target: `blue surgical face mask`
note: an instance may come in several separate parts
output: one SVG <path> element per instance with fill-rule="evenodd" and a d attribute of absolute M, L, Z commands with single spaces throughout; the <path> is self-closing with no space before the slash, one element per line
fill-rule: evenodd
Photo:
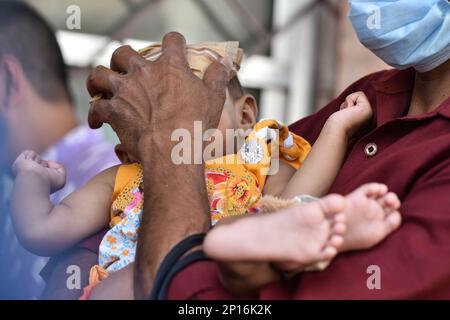
<path fill-rule="evenodd" d="M 450 59 L 450 0 L 350 0 L 350 6 L 349 17 L 362 44 L 364 45 L 389 65 L 399 69 L 413 67 L 420 72 L 425 72 L 433 69 Z"/>

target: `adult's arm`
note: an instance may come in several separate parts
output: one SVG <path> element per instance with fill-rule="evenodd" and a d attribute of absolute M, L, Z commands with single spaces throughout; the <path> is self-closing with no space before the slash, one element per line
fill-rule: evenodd
<path fill-rule="evenodd" d="M 233 297 L 224 290 L 218 277 L 218 265 L 214 262 L 199 262 L 190 266 L 178 274 L 171 283 L 169 294 L 169 299 L 226 299 Z M 375 82 L 386 76 L 390 75 L 385 72 L 379 72 L 364 77 L 351 85 L 336 98 L 318 112 L 295 123 L 290 126 L 290 130 L 300 135 L 313 145 L 316 141 L 325 123 L 330 116 L 337 111 L 348 95 L 357 91 L 363 91 L 368 94 L 369 100 L 373 101 L 375 97 L 372 86 Z M 275 298 L 282 296 L 287 299 L 292 298 L 292 280 L 290 284 L 287 284 L 286 288 L 277 286 L 274 290 L 270 290 L 271 286 L 267 286 L 269 290 L 263 290 L 262 297 Z M 265 292 L 276 292 L 279 296 L 269 295 L 264 295 Z"/>
<path fill-rule="evenodd" d="M 353 298 L 357 299 L 392 298 L 402 299 L 423 298 L 450 298 L 450 232 L 450 217 L 448 213 L 450 202 L 450 162 L 447 153 L 431 160 L 435 163 L 433 169 L 405 189 L 406 194 L 402 198 L 401 212 L 404 218 L 402 226 L 393 234 L 379 245 L 369 250 L 339 256 L 330 268 L 319 274 L 309 274 L 302 276 L 300 281 L 294 286 L 273 285 L 261 291 L 261 298 L 272 298 L 274 292 L 283 293 L 283 298 L 320 299 Z M 296 132 L 307 136 L 312 144 L 319 133 L 317 127 L 338 105 L 342 95 L 338 101 L 334 101 L 316 115 L 298 122 L 291 127 Z M 374 90 L 366 85 L 376 80 L 383 74 L 374 74 L 350 87 L 351 91 L 367 90 L 370 99 L 375 99 Z M 367 271 L 369 266 L 379 267 L 381 278 L 381 289 L 370 290 L 367 286 L 367 281 L 370 275 Z M 423 150 L 424 153 L 432 153 L 432 143 L 429 150 Z M 386 77 L 394 72 L 385 72 Z"/>
<path fill-rule="evenodd" d="M 122 47 L 114 53 L 111 63 L 111 68 L 119 73 L 100 67 L 96 68 L 88 79 L 88 89 L 92 97 L 102 92 L 105 98 L 92 102 L 88 121 L 92 128 L 98 128 L 104 123 L 109 123 L 118 135 L 121 142 L 132 154 L 138 158 L 144 169 L 144 207 L 138 242 L 134 274 L 134 297 L 142 299 L 148 297 L 154 279 L 160 263 L 173 246 L 189 235 L 207 231 L 210 225 L 209 208 L 204 179 L 203 162 L 197 164 L 175 165 L 171 158 L 171 151 L 174 144 L 171 140 L 171 135 L 175 129 L 185 129 L 194 146 L 194 121 L 201 121 L 203 129 L 217 128 L 225 99 L 225 90 L 230 78 L 231 64 L 229 60 L 213 63 L 205 74 L 203 81 L 196 77 L 191 71 L 186 60 L 186 45 L 184 37 L 177 33 L 170 33 L 164 37 L 162 45 L 162 56 L 155 62 L 146 61 L 129 47 Z"/>
<path fill-rule="evenodd" d="M 257 298 L 266 299 L 443 299 L 450 299 L 450 217 L 448 209 L 450 205 L 450 160 L 441 162 L 432 170 L 415 182 L 402 203 L 401 212 L 405 219 L 401 227 L 386 240 L 372 249 L 350 253 L 338 257 L 328 269 L 319 273 L 308 273 L 284 283 L 275 283 L 262 288 Z M 173 299 L 184 299 L 188 298 L 207 299 L 228 298 L 219 287 L 216 266 L 211 262 L 203 262 L 192 266 L 174 280 L 168 296 Z M 195 275 L 202 272 L 202 277 L 208 279 L 208 285 L 202 279 L 198 280 L 199 284 L 194 284 L 194 288 L 187 287 L 193 284 L 185 280 Z"/>

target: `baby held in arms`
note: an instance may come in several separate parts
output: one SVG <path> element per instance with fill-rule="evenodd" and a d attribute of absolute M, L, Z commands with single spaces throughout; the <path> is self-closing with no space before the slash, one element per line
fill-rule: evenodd
<path fill-rule="evenodd" d="M 238 79 L 234 77 L 229 83 L 218 131 L 225 138 L 227 130 L 245 132 L 242 144 L 223 154 L 217 153 L 209 159 L 205 159 L 205 179 L 210 206 L 212 228 L 205 241 L 204 250 L 210 257 L 219 261 L 236 262 L 221 278 L 225 287 L 235 294 L 248 295 L 261 286 L 284 277 L 303 272 L 323 270 L 338 253 L 368 249 L 380 242 L 401 225 L 400 200 L 385 185 L 376 183 L 364 185 L 345 196 L 333 195 L 326 196 L 343 162 L 349 142 L 355 133 L 371 122 L 372 109 L 366 96 L 361 92 L 350 94 L 343 103 L 340 110 L 330 116 L 313 147 L 301 137 L 290 132 L 286 126 L 275 120 L 264 120 L 257 122 L 257 106 L 254 98 L 243 91 Z M 115 149 L 123 165 L 110 168 L 99 174 L 82 188 L 74 192 L 57 205 L 51 204 L 50 195 L 64 186 L 66 174 L 62 165 L 42 158 L 33 151 L 24 151 L 13 164 L 15 179 L 12 201 L 12 218 L 18 237 L 25 248 L 34 253 L 45 256 L 55 255 L 72 247 L 82 240 L 110 226 L 100 245 L 98 265 L 91 269 L 90 284 L 82 298 L 87 298 L 91 289 L 106 277 L 134 262 L 143 205 L 143 169 L 134 156 L 119 144 Z M 211 62 L 226 55 L 232 56 L 237 71 L 242 59 L 242 51 L 236 42 L 208 43 L 189 46 L 187 52 L 188 62 L 194 74 L 201 78 Z M 160 52 L 159 46 L 151 46 L 139 51 L 148 60 L 158 59 Z M 230 234 L 227 230 L 228 223 L 240 224 L 242 232 Z M 224 145 L 230 145 L 230 141 L 224 141 Z"/>

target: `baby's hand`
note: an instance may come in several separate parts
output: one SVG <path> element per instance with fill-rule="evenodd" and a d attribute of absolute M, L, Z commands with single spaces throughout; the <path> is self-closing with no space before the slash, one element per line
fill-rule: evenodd
<path fill-rule="evenodd" d="M 28 150 L 20 154 L 13 164 L 12 168 L 15 175 L 17 175 L 21 172 L 27 171 L 31 171 L 36 173 L 43 178 L 47 180 L 50 186 L 52 193 L 57 191 L 64 187 L 66 180 L 66 172 L 64 166 L 58 163 L 51 161 L 42 160 L 38 153 Z"/>
<path fill-rule="evenodd" d="M 351 137 L 359 131 L 363 127 L 368 124 L 371 119 L 372 119 L 373 113 L 370 103 L 366 95 L 362 92 L 357 92 L 347 96 L 345 102 L 341 104 L 340 111 L 335 112 L 330 118 L 329 121 L 331 121 L 336 125 L 344 129 L 348 137 Z"/>

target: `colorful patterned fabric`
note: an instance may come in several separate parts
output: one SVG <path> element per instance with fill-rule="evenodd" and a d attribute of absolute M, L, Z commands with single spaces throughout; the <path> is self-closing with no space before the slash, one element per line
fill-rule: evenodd
<path fill-rule="evenodd" d="M 111 216 L 110 229 L 101 242 L 99 250 L 99 262 L 100 266 L 110 272 L 119 270 L 134 261 L 137 240 L 137 236 L 143 207 L 143 172 L 142 167 L 137 164 L 119 166 L 113 196 L 113 201 L 111 209 Z"/>
<path fill-rule="evenodd" d="M 310 144 L 301 137 L 289 132 L 288 128 L 275 120 L 260 120 L 255 126 L 238 153 L 206 162 L 205 169 L 205 176 L 210 204 L 211 220 L 212 226 L 223 218 L 259 212 L 259 204 L 267 177 L 272 174 L 277 174 L 277 161 L 282 161 L 298 169 L 308 154 L 311 148 Z"/>
<path fill-rule="evenodd" d="M 207 161 L 205 165 L 205 177 L 210 204 L 211 224 L 214 225 L 223 218 L 255 213 L 259 211 L 259 204 L 266 179 L 275 156 L 280 156 L 279 160 L 287 163 L 297 169 L 305 159 L 311 148 L 308 142 L 302 138 L 288 131 L 287 127 L 274 120 L 263 120 L 256 125 L 238 154 L 227 155 L 219 159 Z M 119 270 L 134 261 L 136 249 L 137 238 L 143 207 L 143 170 L 140 164 L 121 165 L 117 173 L 112 200 L 110 229 L 104 237 L 99 247 L 99 265 L 91 268 L 91 279 L 102 279 L 105 274 L 99 274 L 99 270 L 103 271 L 112 272 Z M 274 155 L 274 149 L 278 154 Z"/>

